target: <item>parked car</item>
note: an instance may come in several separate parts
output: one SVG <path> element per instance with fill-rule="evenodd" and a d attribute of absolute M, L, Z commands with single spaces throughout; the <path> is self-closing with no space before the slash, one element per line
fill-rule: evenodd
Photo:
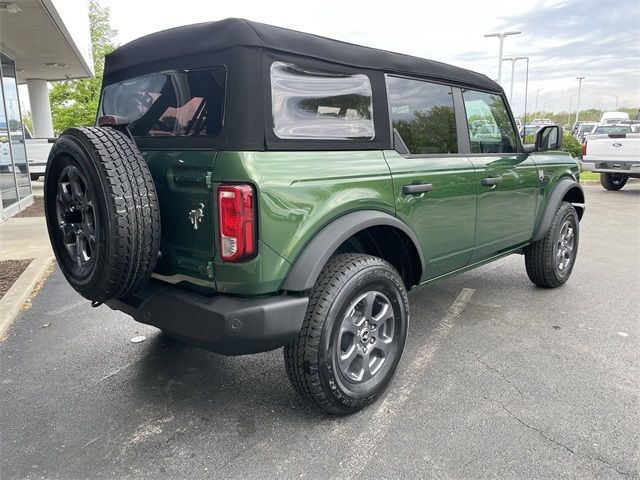
<path fill-rule="evenodd" d="M 597 125 L 596 123 L 588 123 L 584 122 L 586 123 L 581 123 L 577 131 L 575 136 L 578 140 L 582 142 L 585 135 L 586 134 L 590 134 L 592 131 Z"/>
<path fill-rule="evenodd" d="M 411 316 L 406 292 L 514 253 L 522 254 L 530 281 L 543 288 L 559 287 L 569 279 L 576 260 L 584 201 L 577 162 L 559 149 L 563 133 L 558 126 L 541 126 L 532 144 L 522 145 L 502 87 L 484 75 L 434 61 L 369 48 L 244 20 L 231 19 L 171 29 L 141 38 L 116 49 L 106 57 L 98 127 L 69 129 L 56 141 L 49 157 L 44 189 L 48 231 L 60 268 L 70 284 L 96 307 L 103 302 L 178 339 L 226 355 L 249 354 L 284 347 L 285 368 L 295 390 L 332 415 L 350 414 L 373 402 L 391 382 L 403 354 Z M 483 133 L 469 136 L 475 124 Z"/>
<path fill-rule="evenodd" d="M 540 130 L 541 126 L 542 125 L 532 125 L 528 124 L 523 127 L 519 133 L 522 138 L 523 138 L 525 142 L 533 139 L 536 133 Z"/>
<path fill-rule="evenodd" d="M 540 119 L 535 119 L 530 123 L 533 125 L 553 125 L 554 123 L 552 120 L 544 118 Z"/>
<path fill-rule="evenodd" d="M 585 136 L 596 135 L 611 134 L 616 135 L 634 133 L 632 126 L 629 124 L 595 124 L 589 132 L 585 132 Z"/>
<path fill-rule="evenodd" d="M 583 151 L 582 170 L 599 173 L 602 186 L 608 190 L 619 190 L 623 188 L 629 178 L 640 178 L 640 133 L 632 133 L 631 125 L 599 125 L 594 128 L 592 134 L 585 136 L 585 141 L 583 145 Z"/>
<path fill-rule="evenodd" d="M 585 122 L 579 121 L 577 122 L 575 122 L 570 130 L 571 134 L 575 136 L 581 124 Z"/>
<path fill-rule="evenodd" d="M 600 121 L 601 124 L 614 124 L 619 123 L 623 121 L 630 121 L 629 114 L 625 112 L 621 112 L 615 111 L 617 112 L 603 112 Z"/>

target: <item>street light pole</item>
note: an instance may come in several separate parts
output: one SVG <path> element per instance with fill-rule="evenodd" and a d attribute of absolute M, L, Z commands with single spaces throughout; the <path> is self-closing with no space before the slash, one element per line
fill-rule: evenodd
<path fill-rule="evenodd" d="M 520 31 L 508 31 L 504 32 L 485 34 L 484 37 L 495 37 L 499 38 L 500 42 L 499 50 L 498 69 L 498 75 L 497 82 L 501 84 L 502 62 L 503 50 L 503 46 L 504 38 L 508 36 L 520 34 L 523 33 Z"/>
<path fill-rule="evenodd" d="M 576 123 L 578 122 L 580 109 L 581 88 L 581 86 L 582 80 L 586 78 L 587 77 L 581 76 L 575 78 L 579 80 L 579 86 L 577 96 L 577 102 L 576 119 Z"/>
<path fill-rule="evenodd" d="M 529 58 L 528 56 L 526 57 L 521 57 L 526 59 L 526 70 L 525 91 L 525 104 L 523 121 L 523 125 L 527 124 L 526 123 L 527 106 L 528 102 L 528 92 L 529 70 Z M 524 127 L 523 129 L 523 139 L 524 137 Z"/>
<path fill-rule="evenodd" d="M 611 94 L 611 96 L 615 97 L 616 98 L 615 111 L 619 110 L 618 109 L 618 103 L 619 97 L 616 95 Z"/>
<path fill-rule="evenodd" d="M 536 94 L 535 110 L 535 114 L 539 113 L 538 112 L 538 98 L 540 91 L 544 90 L 544 88 L 539 88 L 541 89 L 537 89 Z"/>
<path fill-rule="evenodd" d="M 511 83 L 509 101 L 510 105 L 512 103 L 512 99 L 514 78 L 514 66 L 516 61 L 521 60 L 526 60 L 526 69 L 525 92 L 525 99 L 524 118 L 523 122 L 527 123 L 526 122 L 527 103 L 528 97 L 528 83 L 529 61 L 529 56 L 523 56 L 519 57 L 512 57 L 502 59 L 505 61 L 511 61 L 512 63 Z"/>
<path fill-rule="evenodd" d="M 577 94 L 572 94 L 570 97 L 570 103 L 568 115 L 568 123 L 570 126 L 571 115 L 572 107 L 572 103 L 573 99 L 576 95 Z"/>

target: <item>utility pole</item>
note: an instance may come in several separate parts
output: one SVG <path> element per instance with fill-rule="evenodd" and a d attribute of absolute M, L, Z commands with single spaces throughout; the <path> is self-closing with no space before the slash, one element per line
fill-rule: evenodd
<path fill-rule="evenodd" d="M 498 75 L 497 82 L 501 83 L 502 64 L 503 50 L 503 46 L 504 38 L 508 36 L 521 34 L 521 31 L 508 31 L 504 32 L 485 34 L 484 37 L 496 37 L 500 39 L 498 66 Z"/>
<path fill-rule="evenodd" d="M 582 80 L 586 78 L 587 77 L 581 76 L 575 78 L 579 80 L 579 86 L 577 96 L 576 118 L 575 122 L 577 123 L 579 118 L 580 107 L 581 91 L 581 86 Z"/>

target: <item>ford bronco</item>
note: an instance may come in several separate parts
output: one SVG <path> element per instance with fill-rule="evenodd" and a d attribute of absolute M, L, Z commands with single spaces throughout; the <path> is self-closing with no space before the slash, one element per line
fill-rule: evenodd
<path fill-rule="evenodd" d="M 46 169 L 45 198 L 48 230 L 58 263 L 68 282 L 95 306 L 103 303 L 180 340 L 226 355 L 243 355 L 283 347 L 288 375 L 295 389 L 325 411 L 339 415 L 352 413 L 373 402 L 390 383 L 403 354 L 410 318 L 407 291 L 514 253 L 524 255 L 527 276 L 539 287 L 554 288 L 568 281 L 575 263 L 584 204 L 577 163 L 559 148 L 562 134 L 557 126 L 542 126 L 531 145 L 522 145 L 502 87 L 484 75 L 430 60 L 373 49 L 239 19 L 230 19 L 166 30 L 128 43 L 107 56 L 97 126 L 65 130 L 52 148 Z"/>

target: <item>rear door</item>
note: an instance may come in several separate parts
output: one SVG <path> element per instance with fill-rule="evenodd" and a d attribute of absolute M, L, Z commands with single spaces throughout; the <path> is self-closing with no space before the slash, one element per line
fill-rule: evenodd
<path fill-rule="evenodd" d="M 396 76 L 387 76 L 387 88 L 392 125 L 396 132 L 396 150 L 384 153 L 392 175 L 396 202 L 397 216 L 412 229 L 420 241 L 426 265 L 422 280 L 427 280 L 466 266 L 472 254 L 476 214 L 476 179 L 472 163 L 465 154 L 459 154 L 458 140 L 459 134 L 455 116 L 453 90 L 451 86 Z"/>
<path fill-rule="evenodd" d="M 538 170 L 532 159 L 521 149 L 516 131 L 510 117 L 503 97 L 485 92 L 463 89 L 462 94 L 465 108 L 470 148 L 469 158 L 475 168 L 478 191 L 477 216 L 474 252 L 471 259 L 472 263 L 494 256 L 530 240 L 535 221 L 539 183 Z"/>

